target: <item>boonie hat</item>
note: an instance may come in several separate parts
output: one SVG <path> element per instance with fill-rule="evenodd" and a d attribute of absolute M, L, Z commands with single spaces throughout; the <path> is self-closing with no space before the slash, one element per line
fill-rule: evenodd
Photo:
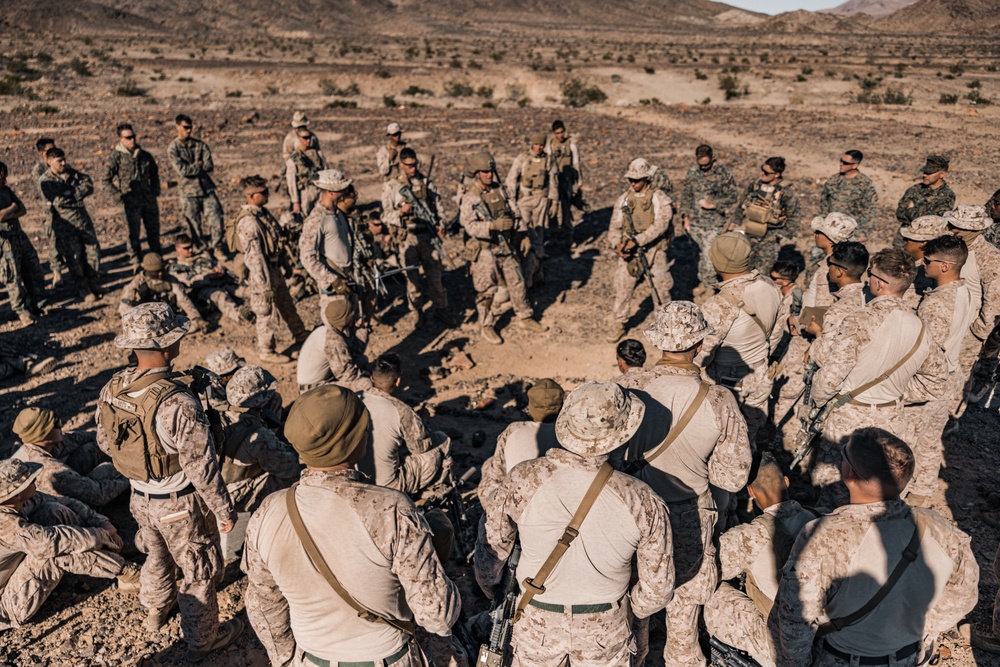
<path fill-rule="evenodd" d="M 986 210 L 985 206 L 979 205 L 962 204 L 950 211 L 944 213 L 943 218 L 949 224 L 959 229 L 970 231 L 980 231 L 989 227 L 993 224 L 992 218 Z"/>
<path fill-rule="evenodd" d="M 251 365 L 247 365 L 237 370 L 226 386 L 226 392 L 227 400 L 230 405 L 245 408 L 253 408 L 267 403 L 277 388 L 277 380 L 272 374 L 262 367 Z"/>
<path fill-rule="evenodd" d="M 306 127 L 310 124 L 310 120 L 305 113 L 300 111 L 293 112 L 293 117 L 290 125 L 294 128 Z"/>
<path fill-rule="evenodd" d="M 232 349 L 227 348 L 220 350 L 214 351 L 207 356 L 205 362 L 206 367 L 215 374 L 222 376 L 233 373 L 245 365 L 245 359 L 237 355 Z"/>
<path fill-rule="evenodd" d="M 186 317 L 176 313 L 168 304 L 160 302 L 150 302 L 133 307 L 122 316 L 122 333 L 113 340 L 116 347 L 123 349 L 141 349 L 162 350 L 168 348 L 190 331 L 192 322 Z"/>
<path fill-rule="evenodd" d="M 352 180 L 346 177 L 340 170 L 332 169 L 326 169 L 318 172 L 313 182 L 317 188 L 328 191 L 337 192 L 345 190 L 351 186 Z"/>
<path fill-rule="evenodd" d="M 590 381 L 575 389 L 566 396 L 563 407 L 556 421 L 555 432 L 560 445 L 569 451 L 584 457 L 596 456 L 610 452 L 631 439 L 640 426 L 645 410 L 644 404 L 637 398 L 626 392 L 616 383 L 604 381 Z"/>
<path fill-rule="evenodd" d="M 655 321 L 643 332 L 646 339 L 653 345 L 662 351 L 675 352 L 689 350 L 709 335 L 715 332 L 714 328 L 707 323 L 700 308 L 690 301 L 673 301 L 661 306 L 657 311 Z"/>
<path fill-rule="evenodd" d="M 844 242 L 851 240 L 857 227 L 857 222 L 852 216 L 839 212 L 832 212 L 824 216 L 817 216 L 812 219 L 811 223 L 811 227 L 814 232 L 819 232 L 825 235 L 834 243 Z"/>
<path fill-rule="evenodd" d="M 41 442 L 56 428 L 60 426 L 60 421 L 54 411 L 36 407 L 30 407 L 22 410 L 18 413 L 12 428 L 13 433 L 18 436 L 23 443 L 31 444 Z"/>
<path fill-rule="evenodd" d="M 4 502 L 12 498 L 28 488 L 41 472 L 42 468 L 41 464 L 27 462 L 17 459 L 8 458 L 0 461 L 0 502 Z"/>
<path fill-rule="evenodd" d="M 901 226 L 900 233 L 905 239 L 921 242 L 937 238 L 948 233 L 947 226 L 947 221 L 941 216 L 930 215 L 919 217 L 915 219 L 908 225 Z"/>

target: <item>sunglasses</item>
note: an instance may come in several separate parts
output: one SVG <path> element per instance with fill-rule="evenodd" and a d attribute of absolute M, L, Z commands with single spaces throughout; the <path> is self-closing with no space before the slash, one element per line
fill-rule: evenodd
<path fill-rule="evenodd" d="M 944 264 L 945 263 L 951 263 L 946 260 L 934 259 L 923 257 L 921 261 L 925 265 L 929 266 L 931 264 L 936 262 Z"/>
<path fill-rule="evenodd" d="M 189 251 L 191 250 L 193 246 L 189 245 L 180 245 L 175 247 L 179 250 Z"/>
<path fill-rule="evenodd" d="M 183 128 L 181 129 L 189 130 L 193 129 L 193 125 L 180 125 L 179 127 Z"/>
<path fill-rule="evenodd" d="M 402 167 L 411 168 L 416 168 L 418 164 L 417 162 L 408 162 L 406 163 L 400 163 Z"/>
<path fill-rule="evenodd" d="M 871 269 L 870 268 L 867 270 L 867 274 L 869 278 L 875 278 L 887 284 L 890 282 L 885 278 L 873 273 Z"/>
<path fill-rule="evenodd" d="M 868 481 L 868 478 L 860 473 L 851 460 L 848 454 L 848 449 L 847 451 L 848 444 L 845 443 L 841 448 L 841 455 L 843 460 L 846 461 L 851 469 L 857 477 L 864 481 Z"/>
<path fill-rule="evenodd" d="M 841 159 L 840 162 L 841 165 L 846 165 L 844 166 L 851 165 L 856 165 L 860 163 L 858 163 L 853 162 L 849 161 L 845 161 Z"/>
<path fill-rule="evenodd" d="M 761 170 L 763 174 L 768 175 L 774 175 L 778 172 L 771 171 L 767 171 L 769 170 L 766 168 L 762 168 Z"/>
<path fill-rule="evenodd" d="M 845 266 L 841 264 L 835 262 L 828 259 L 827 262 L 828 266 L 840 268 L 845 271 L 849 269 Z"/>
<path fill-rule="evenodd" d="M 121 138 L 123 140 L 133 140 L 136 138 L 135 135 L 126 135 L 128 136 L 123 135 Z"/>

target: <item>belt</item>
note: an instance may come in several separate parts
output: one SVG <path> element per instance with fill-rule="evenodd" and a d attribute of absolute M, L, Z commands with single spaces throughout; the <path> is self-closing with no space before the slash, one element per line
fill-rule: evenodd
<path fill-rule="evenodd" d="M 376 667 L 377 664 L 383 667 L 388 667 L 403 658 L 410 651 L 410 643 L 406 642 L 398 651 L 376 663 L 372 661 L 348 662 L 340 662 L 323 659 L 315 656 L 307 652 L 304 653 L 304 657 L 311 662 L 319 667 Z"/>
<path fill-rule="evenodd" d="M 134 489 L 132 492 L 136 495 L 150 499 L 157 500 L 174 499 L 189 495 L 190 494 L 195 492 L 195 488 L 192 486 L 188 486 L 180 491 L 172 493 L 159 494 L 151 493 L 147 493 Z"/>
<path fill-rule="evenodd" d="M 880 408 L 895 407 L 898 402 L 896 401 L 885 402 L 885 403 L 872 404 L 861 402 L 853 399 L 849 401 L 849 404 L 862 407 L 869 407 Z"/>
<path fill-rule="evenodd" d="M 889 665 L 893 659 L 899 661 L 904 659 L 914 654 L 919 650 L 921 645 L 919 641 L 903 647 L 892 654 L 880 656 L 859 656 L 859 665 Z M 852 661 L 852 654 L 847 653 L 836 649 L 830 646 L 828 642 L 824 640 L 822 645 L 824 650 L 834 656 L 849 663 Z"/>
<path fill-rule="evenodd" d="M 599 603 L 601 604 L 581 605 L 570 605 L 570 613 L 574 615 L 584 614 L 601 613 L 611 610 L 615 605 L 611 603 Z M 566 608 L 564 605 L 545 603 L 532 599 L 528 604 L 543 610 L 556 613 L 565 613 Z"/>
<path fill-rule="evenodd" d="M 696 505 L 698 502 L 698 496 L 688 499 L 673 501 L 665 501 L 665 504 L 670 505 Z"/>

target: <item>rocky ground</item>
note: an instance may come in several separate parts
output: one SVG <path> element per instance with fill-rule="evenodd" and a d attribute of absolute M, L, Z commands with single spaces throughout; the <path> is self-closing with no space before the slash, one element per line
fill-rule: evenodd
<path fill-rule="evenodd" d="M 581 144 L 587 198 L 593 209 L 576 229 L 573 246 L 558 238 L 545 264 L 546 280 L 531 296 L 549 333 L 531 336 L 511 327 L 509 310 L 500 320 L 503 347 L 483 344 L 474 321 L 473 295 L 458 237 L 445 242 L 455 267 L 445 272 L 449 298 L 467 323 L 449 332 L 430 324 L 415 332 L 398 284 L 392 285 L 369 349 L 369 357 L 392 349 L 404 358 L 403 398 L 420 409 L 434 427 L 450 432 L 459 469 L 482 463 L 506 423 L 523 417 L 523 387 L 541 377 L 553 377 L 568 389 L 588 380 L 614 377 L 614 347 L 604 342 L 615 258 L 603 242 L 613 201 L 623 190 L 621 175 L 630 159 L 641 154 L 664 168 L 679 188 L 698 142 L 709 141 L 743 186 L 769 154 L 788 158 L 788 178 L 800 196 L 807 221 L 816 210 L 822 180 L 836 172 L 839 155 L 848 148 L 860 148 L 868 156 L 863 165 L 880 192 L 878 244 L 888 242 L 895 230 L 893 207 L 929 152 L 945 151 L 952 156 L 951 183 L 962 203 L 983 203 L 998 185 L 992 170 L 1000 155 L 995 139 L 998 114 L 991 106 L 939 106 L 936 86 L 965 87 L 960 80 L 938 81 L 932 66 L 906 86 L 922 91 L 912 106 L 877 107 L 846 103 L 843 94 L 855 81 L 818 84 L 802 103 L 787 104 L 798 64 L 783 64 L 784 82 L 773 84 L 773 93 L 725 104 L 690 104 L 710 83 L 718 103 L 718 85 L 693 77 L 694 63 L 649 73 L 610 64 L 585 71 L 602 82 L 617 76 L 630 92 L 621 106 L 611 103 L 573 110 L 542 101 L 555 85 L 531 68 L 493 64 L 477 81 L 534 81 L 543 94 L 523 109 L 505 98 L 492 109 L 466 99 L 422 98 L 423 107 L 386 109 L 374 87 L 355 98 L 319 95 L 317 80 L 327 78 L 344 87 L 355 75 L 349 68 L 324 70 L 307 62 L 288 68 L 250 58 L 239 63 L 188 63 L 183 52 L 159 64 L 135 56 L 135 73 L 163 72 L 164 80 L 146 83 L 147 97 L 119 97 L 88 92 L 100 88 L 75 79 L 56 113 L 40 112 L 31 101 L 18 113 L 0 114 L 1 159 L 11 167 L 11 184 L 29 207 L 23 224 L 45 260 L 40 235 L 42 208 L 28 174 L 35 158 L 30 146 L 40 135 L 54 136 L 77 168 L 98 178 L 119 120 L 130 119 L 143 145 L 159 159 L 165 182 L 171 175 L 165 157 L 176 113 L 189 113 L 214 151 L 220 198 L 230 214 L 241 204 L 236 182 L 245 174 L 260 173 L 276 186 L 280 170 L 279 147 L 293 109 L 308 111 L 328 159 L 356 180 L 363 204 L 379 197 L 373 154 L 387 121 L 399 121 L 425 161 L 435 155 L 434 175 L 443 191 L 450 192 L 471 153 L 487 147 L 504 173 L 529 134 L 561 117 Z M 54 294 L 59 307 L 35 326 L 20 330 L 6 305 L 0 306 L 0 339 L 21 349 L 58 356 L 59 368 L 43 377 L 0 384 L 0 435 L 10 444 L 9 428 L 18 410 L 32 404 L 56 409 L 71 428 L 90 429 L 98 390 L 125 361 L 112 342 L 119 323 L 117 292 L 129 275 L 123 219 L 115 203 L 101 191 L 88 201 L 104 250 L 107 295 L 95 305 L 83 305 L 66 286 Z M 183 644 L 175 618 L 164 635 L 149 636 L 140 629 L 143 612 L 134 597 L 123 597 L 104 582 L 70 575 L 28 627 L 5 632 L 0 640 L 0 657 L 9 665 L 183 665 Z M 981 492 L 995 490 L 997 412 L 971 409 L 963 419 L 960 433 L 946 441 L 946 465 L 934 506 L 969 533 L 982 570 L 982 601 L 970 618 L 987 622 L 997 585 L 990 566 L 1000 535 L 977 516 L 986 506 Z M 226 324 L 212 334 L 196 334 L 185 340 L 177 367 L 193 366 L 214 350 L 227 345 L 257 363 L 252 327 Z M 266 665 L 266 656 L 251 632 L 206 665 Z M 695 269 L 682 236 L 673 243 L 674 299 L 690 298 Z M 232 563 L 219 599 L 223 618 L 242 613 L 245 581 Z M 946 637 L 955 665 L 998 664 L 955 637 Z M 165 240 L 179 231 L 175 190 L 167 187 L 161 201 Z M 461 583 L 467 608 L 482 607 L 469 573 L 453 562 L 448 569 Z M 630 334 L 638 338 L 653 306 L 641 287 Z M 295 398 L 294 365 L 269 368 L 279 379 L 286 404 Z M 299 309 L 309 327 L 319 324 L 316 297 L 300 302 Z M 258 91 L 274 78 L 298 82 L 270 96 Z M 444 85 L 450 68 L 427 74 L 435 89 Z M 796 234 L 800 251 L 807 252 L 811 236 L 807 226 Z M 369 64 L 357 68 L 369 82 L 383 81 Z M 97 83 L 110 86 L 119 74 L 98 71 Z M 358 102 L 358 108 L 324 108 L 336 99 Z M 864 74 L 864 62 L 844 64 L 843 71 Z M 404 57 L 385 65 L 413 73 Z M 660 103 L 638 104 L 638 95 L 659 96 Z M 676 84 L 687 86 L 681 100 L 670 96 Z M 276 196 L 271 207 L 282 211 L 288 202 Z M 226 98 L 221 91 L 245 90 L 252 92 Z M 465 354 L 474 364 L 458 364 L 457 353 Z M 108 511 L 124 519 L 120 505 Z"/>

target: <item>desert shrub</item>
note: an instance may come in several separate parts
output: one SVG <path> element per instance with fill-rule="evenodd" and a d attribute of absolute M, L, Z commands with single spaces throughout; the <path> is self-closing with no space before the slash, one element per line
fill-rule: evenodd
<path fill-rule="evenodd" d="M 805 66 L 801 68 L 801 74 L 806 76 L 810 75 L 814 73 L 814 69 L 813 68 L 808 66 Z"/>
<path fill-rule="evenodd" d="M 232 91 L 225 91 L 225 97 L 230 98 L 240 98 L 243 94 L 241 90 L 236 90 Z"/>
<path fill-rule="evenodd" d="M 417 96 L 421 95 L 428 96 L 433 96 L 433 91 L 421 87 L 416 85 L 411 85 L 402 91 L 401 95 L 413 96 Z"/>
<path fill-rule="evenodd" d="M 966 84 L 966 86 L 970 89 L 980 89 L 982 86 L 981 82 L 977 79 L 975 79 Z"/>
<path fill-rule="evenodd" d="M 445 82 L 444 91 L 447 97 L 469 97 L 474 95 L 475 91 L 472 86 L 467 83 L 454 80 Z"/>
<path fill-rule="evenodd" d="M 468 69 L 473 69 L 480 70 L 482 69 L 482 65 L 477 61 L 473 60 L 469 60 L 467 64 Z"/>
<path fill-rule="evenodd" d="M 319 81 L 319 86 L 323 95 L 342 97 L 350 97 L 360 95 L 360 90 L 357 82 L 352 82 L 348 85 L 344 87 L 340 87 L 332 80 L 324 78 Z"/>
<path fill-rule="evenodd" d="M 938 99 L 939 104 L 950 104 L 952 105 L 957 104 L 959 97 L 957 94 L 950 94 L 942 93 Z"/>
<path fill-rule="evenodd" d="M 378 78 L 387 79 L 392 77 L 392 73 L 381 64 L 383 63 L 378 63 L 374 72 L 374 75 Z"/>
<path fill-rule="evenodd" d="M 116 97 L 140 97 L 145 96 L 146 90 L 138 86 L 131 76 L 124 76 L 118 86 L 114 88 L 113 92 Z"/>
<path fill-rule="evenodd" d="M 724 91 L 726 101 L 749 95 L 749 87 L 742 84 L 737 75 L 733 74 L 720 74 L 718 80 L 720 90 Z"/>
<path fill-rule="evenodd" d="M 93 76 L 92 72 L 89 68 L 87 61 L 78 57 L 75 57 L 70 61 L 69 65 L 73 72 L 79 76 L 86 77 Z"/>
<path fill-rule="evenodd" d="M 353 109 L 357 108 L 357 102 L 350 100 L 337 99 L 330 102 L 325 105 L 325 108 L 329 109 L 344 108 L 348 108 Z"/>
<path fill-rule="evenodd" d="M 694 71 L 694 75 L 697 80 L 706 80 L 708 79 L 708 75 L 703 73 L 698 69 L 696 68 Z"/>
<path fill-rule="evenodd" d="M 387 108 L 395 108 L 399 106 L 393 95 L 383 95 L 383 105 Z"/>
<path fill-rule="evenodd" d="M 493 86 L 488 86 L 484 85 L 477 88 L 475 92 L 476 96 L 483 98 L 488 99 L 492 98 L 494 90 Z"/>
<path fill-rule="evenodd" d="M 804 82 L 808 81 L 807 77 L 799 73 L 796 77 L 796 82 Z"/>
<path fill-rule="evenodd" d="M 645 66 L 644 69 L 645 73 L 650 74 L 655 74 L 655 68 L 651 66 Z"/>
<path fill-rule="evenodd" d="M 597 104 L 602 103 L 607 100 L 607 96 L 598 86 L 591 84 L 587 84 L 575 78 L 565 81 L 561 84 L 562 104 L 566 106 L 577 108 L 585 106 L 589 104 Z"/>
<path fill-rule="evenodd" d="M 964 97 L 974 104 L 982 106 L 988 105 L 992 104 L 992 100 L 983 96 L 982 95 L 979 89 L 974 89 Z"/>

